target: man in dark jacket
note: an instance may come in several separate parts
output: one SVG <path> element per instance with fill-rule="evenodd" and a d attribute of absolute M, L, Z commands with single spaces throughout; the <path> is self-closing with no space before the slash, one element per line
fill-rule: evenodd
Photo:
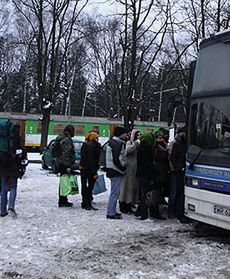
<path fill-rule="evenodd" d="M 88 210 L 97 210 L 97 208 L 93 207 L 92 204 L 92 193 L 97 177 L 98 177 L 97 172 L 99 168 L 99 158 L 101 149 L 101 145 L 98 141 L 99 135 L 95 132 L 91 132 L 85 137 L 85 141 L 83 144 L 81 148 L 81 153 L 80 166 L 81 176 L 82 192 L 81 190 L 82 196 L 82 208 Z"/>
<path fill-rule="evenodd" d="M 63 134 L 59 135 L 56 140 L 60 140 L 61 151 L 61 155 L 58 159 L 59 168 L 60 172 L 60 175 L 70 174 L 72 170 L 74 170 L 76 165 L 75 164 L 75 152 L 74 145 L 72 139 L 73 136 L 74 138 L 74 127 L 71 125 L 67 125 L 64 129 L 64 130 Z M 66 196 L 60 196 L 60 184 L 59 186 L 59 201 L 58 203 L 59 207 L 70 207 L 74 204 L 69 202 Z"/>
<path fill-rule="evenodd" d="M 125 151 L 125 142 L 127 139 L 127 132 L 125 128 L 117 126 L 114 131 L 114 138 L 110 139 L 108 144 L 106 148 L 106 167 L 107 177 L 109 177 L 111 181 L 111 191 L 108 204 L 107 211 L 107 219 L 122 219 L 121 214 L 116 212 L 117 201 L 119 198 L 120 190 L 121 176 L 126 174 L 127 165 Z"/>
<path fill-rule="evenodd" d="M 173 144 L 170 156 L 170 166 L 171 170 L 170 179 L 169 204 L 169 214 L 175 213 L 177 219 L 184 223 L 188 221 L 184 214 L 184 180 L 186 161 L 186 127 L 179 127 L 177 133 L 177 135 Z"/>

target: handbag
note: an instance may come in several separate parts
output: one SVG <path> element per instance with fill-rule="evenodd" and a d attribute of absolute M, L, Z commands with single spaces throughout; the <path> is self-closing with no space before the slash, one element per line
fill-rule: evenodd
<path fill-rule="evenodd" d="M 162 197 L 160 189 L 154 189 L 148 192 L 147 193 L 145 197 L 145 204 L 148 206 L 158 206 L 162 200 Z"/>
<path fill-rule="evenodd" d="M 79 193 L 79 189 L 77 179 L 77 177 L 73 175 L 64 175 L 60 176 L 60 196 L 62 196 L 75 195 Z"/>
<path fill-rule="evenodd" d="M 105 182 L 104 175 L 102 174 L 100 175 L 99 175 L 94 185 L 94 187 L 92 193 L 94 195 L 96 195 L 106 192 L 107 190 Z"/>

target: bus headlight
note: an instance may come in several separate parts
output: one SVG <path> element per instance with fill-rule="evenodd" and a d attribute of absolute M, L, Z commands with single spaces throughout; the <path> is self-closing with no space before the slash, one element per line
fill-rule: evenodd
<path fill-rule="evenodd" d="M 192 179 L 192 186 L 197 187 L 198 185 L 199 184 L 197 179 Z"/>
<path fill-rule="evenodd" d="M 193 211 L 195 211 L 195 205 L 192 204 L 188 204 L 188 210 Z"/>

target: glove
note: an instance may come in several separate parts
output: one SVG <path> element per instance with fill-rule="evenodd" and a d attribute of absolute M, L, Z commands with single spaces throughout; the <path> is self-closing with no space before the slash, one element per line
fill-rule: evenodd
<path fill-rule="evenodd" d="M 97 174 L 92 177 L 94 178 L 92 179 L 97 180 L 98 176 Z"/>
<path fill-rule="evenodd" d="M 27 166 L 28 165 L 28 161 L 29 160 L 25 159 L 21 161 L 21 163 L 23 166 Z"/>

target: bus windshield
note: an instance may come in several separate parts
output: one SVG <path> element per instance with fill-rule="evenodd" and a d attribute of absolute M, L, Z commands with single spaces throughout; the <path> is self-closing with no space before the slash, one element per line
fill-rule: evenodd
<path fill-rule="evenodd" d="M 230 166 L 230 109 L 227 109 L 228 104 L 223 101 L 221 109 L 220 104 L 221 103 L 219 100 L 215 102 L 215 98 L 207 98 L 194 101 L 191 106 L 190 117 L 189 140 L 188 159 L 189 161 L 193 160 L 196 156 L 200 149 L 204 149 L 201 154 L 197 159 L 197 162 L 212 165 L 226 166 Z"/>
<path fill-rule="evenodd" d="M 202 43 L 197 62 L 194 78 L 191 99 L 190 111 L 188 147 L 187 158 L 190 163 L 195 160 L 195 163 L 205 164 L 215 166 L 230 167 L 230 88 L 230 33 L 228 32 L 206 40 Z"/>

